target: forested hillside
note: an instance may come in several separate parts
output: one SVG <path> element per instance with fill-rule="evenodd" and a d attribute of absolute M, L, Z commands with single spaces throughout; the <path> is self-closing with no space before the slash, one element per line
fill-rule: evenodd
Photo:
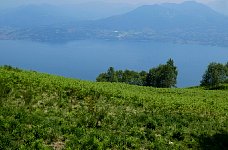
<path fill-rule="evenodd" d="M 69 149 L 162 149 L 221 149 L 227 149 L 228 133 L 228 91 L 224 90 L 203 90 L 202 88 L 182 89 L 161 89 L 157 88 L 136 86 L 119 83 L 99 83 L 72 79 L 30 71 L 24 71 L 16 68 L 8 67 L 0 67 L 0 149 Z"/>

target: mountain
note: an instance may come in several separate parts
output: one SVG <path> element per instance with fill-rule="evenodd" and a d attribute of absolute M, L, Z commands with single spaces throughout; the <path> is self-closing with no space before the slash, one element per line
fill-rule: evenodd
<path fill-rule="evenodd" d="M 44 5 L 29 5 L 18 7 L 13 9 L 3 10 L 0 11 L 0 27 L 6 26 L 17 27 L 36 27 L 48 25 L 59 24 L 66 24 L 66 23 L 84 20 L 92 20 L 110 17 L 111 16 L 123 13 L 125 13 L 133 9 L 133 6 L 125 4 L 116 4 L 101 2 L 91 2 L 89 3 L 83 3 L 75 5 L 63 5 L 63 6 L 43 4 Z"/>
<path fill-rule="evenodd" d="M 131 29 L 140 30 L 147 29 L 149 28 L 155 30 L 162 30 L 187 29 L 192 28 L 204 30 L 206 28 L 214 28 L 219 29 L 227 27 L 228 23 L 228 17 L 223 15 L 216 12 L 210 8 L 202 4 L 194 2 L 185 2 L 180 4 L 176 4 L 170 3 L 158 5 L 150 5 L 142 6 L 128 13 L 121 15 L 110 17 L 106 19 L 103 19 L 93 23 L 93 26 L 96 25 L 96 27 L 111 29 L 126 30 L 133 30 Z"/>
<path fill-rule="evenodd" d="M 103 4 L 102 6 L 95 6 L 87 5 L 81 8 L 73 6 L 69 7 L 61 6 L 61 9 L 51 6 L 44 5 L 41 8 L 37 6 L 16 10 L 14 12 L 6 13 L 0 17 L 0 27 L 6 26 L 7 28 L 0 29 L 0 39 L 22 39 L 49 42 L 64 42 L 81 39 L 91 39 L 126 40 L 150 40 L 162 42 L 185 43 L 224 46 L 228 47 L 228 16 L 223 15 L 200 3 L 190 1 L 179 4 L 171 3 L 166 3 L 158 5 L 149 5 L 141 6 L 129 12 L 119 14 L 103 19 L 98 19 L 99 17 L 112 14 L 117 14 L 117 10 L 116 5 Z M 124 11 L 131 9 L 124 6 L 120 6 L 127 9 Z M 83 17 L 86 21 L 82 21 Z M 7 27 L 13 27 L 13 29 Z"/>
<path fill-rule="evenodd" d="M 113 16 L 108 18 L 95 21 L 91 21 L 80 25 L 85 26 L 89 29 L 93 29 L 97 31 L 101 30 L 107 32 L 102 36 L 98 36 L 107 39 L 121 39 L 136 40 L 153 40 L 161 42 L 188 43 L 211 45 L 228 46 L 228 29 L 227 31 L 228 23 L 228 17 L 219 13 L 208 7 L 200 3 L 190 1 L 179 4 L 168 3 L 157 5 L 148 5 L 142 6 L 122 15 Z"/>
<path fill-rule="evenodd" d="M 50 5 L 30 5 L 26 6 L 22 6 L 14 9 L 6 10 L 0 14 L 0 25 L 2 26 L 19 27 L 23 28 L 28 27 L 35 27 L 43 25 L 49 25 L 58 23 L 65 22 L 70 19 L 70 18 L 63 13 L 59 11 L 58 12 L 58 8 Z"/>

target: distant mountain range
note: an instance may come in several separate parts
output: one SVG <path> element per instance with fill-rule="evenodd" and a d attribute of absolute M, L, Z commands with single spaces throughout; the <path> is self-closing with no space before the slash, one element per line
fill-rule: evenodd
<path fill-rule="evenodd" d="M 26 27 L 34 27 L 50 25 L 57 24 L 65 24 L 71 22 L 85 20 L 93 20 L 97 19 L 106 18 L 115 15 L 125 13 L 133 9 L 134 7 L 130 5 L 124 4 L 113 4 L 102 2 L 92 2 L 88 3 L 84 3 L 76 5 L 63 5 L 63 6 L 43 4 L 44 5 L 28 5 L 15 8 L 14 9 L 0 10 L 0 26 Z"/>
<path fill-rule="evenodd" d="M 211 45 L 224 46 L 228 46 L 228 17 L 218 13 L 206 6 L 202 4 L 194 2 L 186 2 L 179 4 L 167 3 L 159 5 L 148 5 L 139 7 L 129 12 L 102 19 L 90 21 L 82 21 L 76 17 L 78 15 L 70 15 L 64 11 L 60 11 L 46 6 L 42 9 L 31 8 L 31 13 L 27 12 L 25 16 L 19 13 L 20 11 L 15 10 L 17 13 L 19 18 L 6 17 L 8 15 L 12 15 L 12 13 L 6 13 L 5 17 L 1 17 L 0 22 L 0 38 L 5 39 L 27 39 L 39 41 L 54 42 L 66 42 L 72 40 L 94 38 L 116 40 L 151 40 L 164 42 L 185 43 L 190 43 Z M 26 26 L 22 24 L 26 24 L 25 20 L 29 21 Z M 34 17 L 39 13 L 38 17 Z"/>
<path fill-rule="evenodd" d="M 220 28 L 227 27 L 228 23 L 228 17 L 220 14 L 214 11 L 210 8 L 202 4 L 194 2 L 185 2 L 181 4 L 174 4 L 170 3 L 159 5 L 150 5 L 142 6 L 128 13 L 122 15 L 110 17 L 99 21 L 95 21 L 92 25 L 101 28 L 124 30 L 142 30 L 144 29 L 163 30 L 184 29 L 195 28 L 203 29 L 208 28 Z"/>

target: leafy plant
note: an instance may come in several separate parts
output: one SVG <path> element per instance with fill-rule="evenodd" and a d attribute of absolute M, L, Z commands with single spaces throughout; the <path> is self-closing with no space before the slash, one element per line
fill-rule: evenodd
<path fill-rule="evenodd" d="M 207 145 L 211 146 L 215 149 L 225 149 L 226 145 L 225 141 L 228 130 L 227 114 L 228 108 L 228 94 L 226 90 L 205 90 L 201 87 L 188 89 L 180 89 L 156 88 L 130 85 L 121 83 L 108 83 L 84 81 L 66 78 L 30 71 L 13 71 L 0 66 L 0 84 L 1 100 L 2 104 L 0 108 L 0 149 L 207 149 Z"/>

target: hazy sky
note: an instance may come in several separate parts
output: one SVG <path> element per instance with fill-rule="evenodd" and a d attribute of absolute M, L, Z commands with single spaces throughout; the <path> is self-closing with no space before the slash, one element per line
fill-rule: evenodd
<path fill-rule="evenodd" d="M 150 4 L 159 3 L 170 2 L 168 3 L 175 2 L 183 2 L 187 0 L 0 0 L 0 8 L 6 8 L 13 7 L 21 5 L 32 4 L 42 4 L 46 3 L 51 4 L 75 4 L 89 2 L 99 1 L 117 3 L 125 3 L 141 5 L 144 4 Z M 203 3 L 215 8 L 220 11 L 227 12 L 228 15 L 228 0 L 195 0 L 195 1 Z"/>
<path fill-rule="evenodd" d="M 157 3 L 172 2 L 182 2 L 187 0 L 0 0 L 0 3 L 1 7 L 5 7 L 21 5 L 28 4 L 35 4 L 33 3 L 39 4 L 43 3 L 56 4 L 73 4 L 89 2 L 100 1 L 106 2 L 119 3 L 139 4 Z M 201 2 L 207 4 L 215 5 L 228 6 L 228 0 L 193 0 L 196 1 Z"/>
<path fill-rule="evenodd" d="M 0 0 L 0 4 L 3 5 L 16 5 L 32 3 L 50 3 L 54 4 L 73 3 L 80 3 L 87 2 L 98 1 L 109 2 L 126 3 L 134 4 L 141 3 L 155 3 L 172 2 L 182 2 L 186 0 L 47 0 L 49 1 L 45 0 Z M 200 1 L 206 3 L 213 1 L 225 2 L 228 0 L 194 0 L 196 1 Z"/>

